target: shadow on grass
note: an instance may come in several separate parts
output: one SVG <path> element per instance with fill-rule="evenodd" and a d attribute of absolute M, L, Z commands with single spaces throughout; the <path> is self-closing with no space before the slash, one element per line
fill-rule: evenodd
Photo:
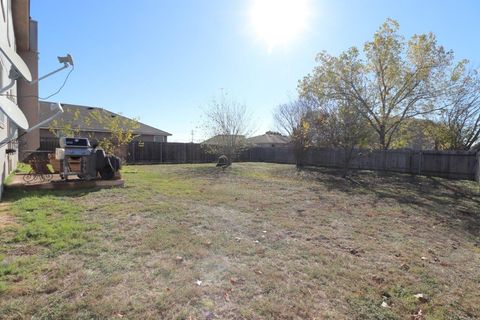
<path fill-rule="evenodd" d="M 85 196 L 89 194 L 97 192 L 103 189 L 99 188 L 84 189 L 72 190 L 31 190 L 16 188 L 6 188 L 3 197 L 3 201 L 9 201 L 13 202 L 29 197 L 39 197 L 48 196 L 77 198 Z"/>
<path fill-rule="evenodd" d="M 191 178 L 200 178 L 215 179 L 224 176 L 232 171 L 234 164 L 229 167 L 224 169 L 217 167 L 215 163 L 205 164 L 193 166 L 185 169 L 185 175 Z"/>
<path fill-rule="evenodd" d="M 452 227 L 460 226 L 464 230 L 476 237 L 480 235 L 480 185 L 472 181 L 450 180 L 434 177 L 419 176 L 407 174 L 386 172 L 379 173 L 368 171 L 354 171 L 346 178 L 342 178 L 342 170 L 314 167 L 307 167 L 300 170 L 309 174 L 313 174 L 315 179 L 326 186 L 328 190 L 337 190 L 349 194 L 362 194 L 375 196 L 374 204 L 378 204 L 384 200 L 392 200 L 402 204 L 414 205 L 419 209 L 417 213 L 427 215 L 434 215 L 441 220 L 446 222 Z"/>

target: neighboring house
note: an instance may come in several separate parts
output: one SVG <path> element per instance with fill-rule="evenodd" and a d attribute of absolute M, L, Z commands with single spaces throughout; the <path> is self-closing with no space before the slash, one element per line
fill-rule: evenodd
<path fill-rule="evenodd" d="M 280 135 L 282 134 L 275 132 L 269 131 L 265 133 L 265 134 L 253 137 L 247 139 L 247 142 L 251 145 L 252 145 L 260 147 L 267 147 L 271 148 L 278 147 L 282 147 L 287 146 L 290 142 L 290 138 L 286 136 Z"/>
<path fill-rule="evenodd" d="M 243 135 L 236 135 L 238 136 L 232 135 L 217 135 L 215 136 L 210 138 L 202 142 L 202 144 L 211 145 L 230 145 L 235 140 L 236 145 L 243 145 L 247 144 L 247 140 L 245 136 Z"/>
<path fill-rule="evenodd" d="M 110 130 L 104 125 L 88 115 L 97 110 L 104 112 L 111 117 L 120 117 L 125 120 L 129 120 L 126 117 L 98 107 L 84 106 L 61 103 L 65 113 L 60 114 L 55 120 L 40 127 L 40 142 L 51 141 L 59 138 L 51 131 L 61 131 L 61 128 L 57 128 L 52 124 L 68 124 L 73 128 L 78 128 L 79 132 L 76 136 L 82 136 L 90 138 L 92 140 L 98 140 L 110 137 Z M 163 131 L 140 122 L 138 122 L 139 127 L 133 130 L 136 136 L 134 140 L 149 142 L 167 142 L 167 137 L 172 135 L 170 133 Z M 40 101 L 40 119 L 47 119 L 52 113 L 49 107 L 51 103 L 44 101 Z M 87 118 L 92 121 L 83 121 Z"/>
<path fill-rule="evenodd" d="M 1 10 L 0 19 L 0 44 L 3 48 L 15 51 L 26 64 L 29 69 L 33 79 L 37 79 L 38 69 L 37 40 L 37 23 L 30 19 L 30 2 L 27 0 L 16 0 L 14 1 L 0 1 Z M 28 117 L 31 115 L 30 110 L 36 111 L 38 107 L 38 88 L 37 84 L 28 84 L 22 80 L 17 80 L 12 87 L 2 94 L 18 105 L 25 115 L 29 123 L 35 123 L 35 119 Z M 0 147 L 0 173 L 2 181 L 0 185 L 0 197 L 3 192 L 3 183 L 8 174 L 16 168 L 18 160 L 18 152 L 19 143 L 15 142 L 4 144 Z M 0 140 L 7 142 L 18 134 L 19 128 L 0 110 Z M 0 53 L 0 87 L 6 87 L 10 82 L 9 74 L 11 69 L 11 65 L 8 61 L 3 53 Z M 20 145 L 26 141 L 21 140 Z"/>

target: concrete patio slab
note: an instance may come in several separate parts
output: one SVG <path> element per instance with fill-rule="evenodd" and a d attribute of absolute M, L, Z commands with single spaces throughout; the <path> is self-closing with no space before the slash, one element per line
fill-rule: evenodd
<path fill-rule="evenodd" d="M 10 183 L 4 186 L 7 189 L 20 189 L 43 190 L 64 190 L 87 189 L 101 188 L 124 187 L 124 179 L 106 180 L 101 180 L 99 179 L 87 181 L 76 178 L 70 177 L 68 181 L 62 180 L 58 174 L 53 174 L 51 180 L 42 181 L 41 179 L 36 179 L 31 182 L 26 182 L 24 179 L 25 174 L 16 174 Z"/>

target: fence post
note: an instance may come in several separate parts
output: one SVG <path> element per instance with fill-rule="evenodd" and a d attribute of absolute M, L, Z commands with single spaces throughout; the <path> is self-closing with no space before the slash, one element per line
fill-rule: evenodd
<path fill-rule="evenodd" d="M 480 183 L 480 149 L 476 154 L 476 164 L 475 181 L 479 183 Z"/>
<path fill-rule="evenodd" d="M 133 140 L 131 144 L 130 144 L 132 148 L 132 154 L 131 152 L 132 159 L 132 163 L 136 163 L 136 152 L 135 154 L 136 148 L 136 142 L 134 141 Z"/>
<path fill-rule="evenodd" d="M 423 153 L 421 150 L 419 153 L 419 161 L 418 170 L 418 174 L 421 175 L 421 173 L 423 162 Z"/>

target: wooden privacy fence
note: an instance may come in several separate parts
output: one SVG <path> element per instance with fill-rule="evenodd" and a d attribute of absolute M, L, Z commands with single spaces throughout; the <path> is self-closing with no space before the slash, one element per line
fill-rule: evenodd
<path fill-rule="evenodd" d="M 435 176 L 456 179 L 463 179 L 480 181 L 480 152 L 458 151 L 426 151 L 404 150 L 356 150 L 354 157 L 350 164 L 350 168 L 364 170 L 386 171 Z M 128 145 L 126 159 L 128 163 L 200 163 L 215 162 L 217 157 L 206 152 L 201 144 L 189 143 L 145 142 L 134 141 Z M 244 162 L 263 162 L 293 164 L 297 163 L 291 146 L 290 146 L 277 148 L 263 147 L 253 147 L 242 151 L 236 160 Z M 316 148 L 305 152 L 301 160 L 302 165 L 307 165 L 340 168 L 344 168 L 344 151 L 340 149 Z M 41 143 L 41 150 L 54 150 L 58 145 L 58 139 L 43 139 Z"/>
<path fill-rule="evenodd" d="M 55 148 L 59 148 L 59 139 L 57 138 L 41 138 L 40 141 L 40 150 L 46 151 L 50 151 L 55 152 Z"/>
<path fill-rule="evenodd" d="M 423 175 L 437 176 L 455 179 L 463 179 L 480 181 L 480 152 L 458 151 L 426 151 L 404 150 L 355 150 L 353 159 L 348 167 L 353 169 L 398 172 Z M 329 167 L 338 168 L 343 168 L 345 163 L 344 149 L 316 148 L 305 152 L 300 162 L 301 164 L 306 165 Z M 254 148 L 244 151 L 240 156 L 240 160 L 257 162 L 256 161 L 280 163 L 288 163 L 292 164 L 296 163 L 293 150 L 290 146 L 285 148 Z"/>
<path fill-rule="evenodd" d="M 133 141 L 128 145 L 127 163 L 196 163 L 213 162 L 217 160 L 217 157 L 208 153 L 203 149 L 201 144 L 189 143 L 178 143 L 156 142 L 145 142 Z"/>
<path fill-rule="evenodd" d="M 200 144 L 188 143 L 147 142 L 137 141 L 132 141 L 126 148 L 123 158 L 130 164 L 138 163 L 189 163 L 212 162 L 216 161 L 217 157 L 206 152 L 205 152 Z M 40 150 L 54 152 L 59 146 L 59 138 L 42 138 L 40 142 Z"/>

